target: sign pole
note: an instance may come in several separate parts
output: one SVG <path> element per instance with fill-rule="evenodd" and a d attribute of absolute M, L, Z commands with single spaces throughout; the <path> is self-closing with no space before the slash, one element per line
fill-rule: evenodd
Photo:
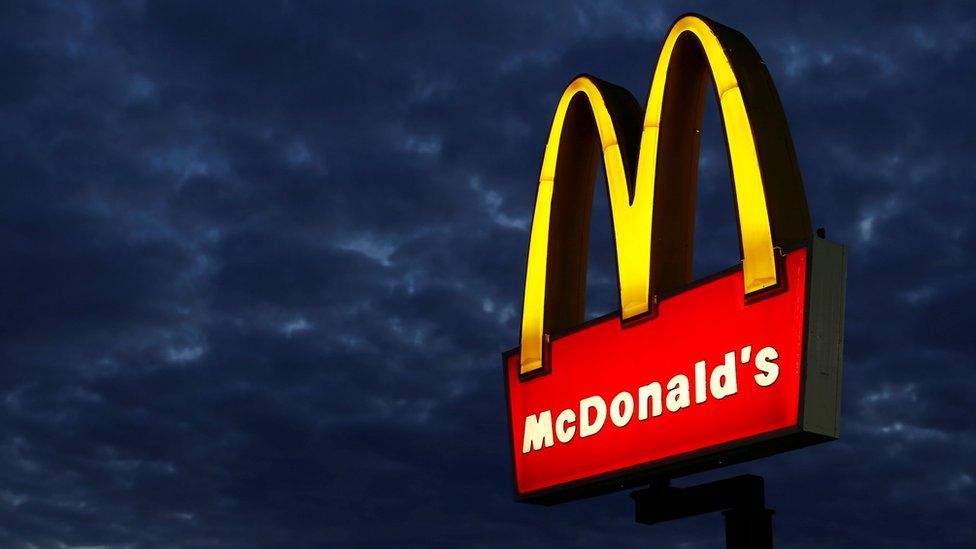
<path fill-rule="evenodd" d="M 631 497 L 635 502 L 635 522 L 650 525 L 722 510 L 725 519 L 726 533 L 726 547 L 730 549 L 771 549 L 773 545 L 771 517 L 774 512 L 765 506 L 763 478 L 755 475 L 743 475 L 687 488 L 673 487 L 666 481 L 632 493 Z"/>

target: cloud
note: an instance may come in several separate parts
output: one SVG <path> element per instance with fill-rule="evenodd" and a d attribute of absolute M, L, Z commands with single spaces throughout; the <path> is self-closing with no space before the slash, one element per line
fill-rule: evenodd
<path fill-rule="evenodd" d="M 550 509 L 513 504 L 499 354 L 516 343 L 528 231 L 541 155 L 553 108 L 566 82 L 583 70 L 625 86 L 642 102 L 665 30 L 673 18 L 692 8 L 746 33 L 766 60 L 788 114 L 816 226 L 850 247 L 842 441 L 680 481 L 684 483 L 746 471 L 766 476 L 778 542 L 794 547 L 967 545 L 973 542 L 975 425 L 972 418 L 974 193 L 969 162 L 976 143 L 972 134 L 976 12 L 964 5 L 643 5 L 635 3 L 307 4 L 156 2 L 62 4 L 53 2 L 11 6 L 0 20 L 0 157 L 5 181 L 0 187 L 0 282 L 0 538 L 4 545 L 206 546 L 437 545 L 516 546 L 721 546 L 721 519 L 713 516 L 648 528 L 633 523 L 631 501 L 621 493 Z M 704 128 L 695 273 L 708 274 L 738 260 L 731 196 L 717 115 L 710 105 Z M 596 209 L 589 281 L 590 313 L 616 308 L 608 220 Z"/>

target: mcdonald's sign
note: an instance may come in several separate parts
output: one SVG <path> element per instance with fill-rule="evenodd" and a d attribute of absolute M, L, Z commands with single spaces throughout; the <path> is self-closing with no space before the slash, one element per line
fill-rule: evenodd
<path fill-rule="evenodd" d="M 814 234 L 792 142 L 776 89 L 758 53 L 741 33 L 697 15 L 678 18 L 664 41 L 644 110 L 627 90 L 589 76 L 574 78 L 559 100 L 544 153 L 530 235 L 519 346 L 503 355 L 517 500 L 549 504 L 632 486 L 654 477 L 669 478 L 838 438 L 846 249 Z M 741 247 L 742 264 L 692 282 L 692 252 L 700 127 L 709 81 L 714 85 L 726 138 Z M 597 164 L 602 155 L 613 225 L 621 310 L 584 323 L 588 235 Z"/>

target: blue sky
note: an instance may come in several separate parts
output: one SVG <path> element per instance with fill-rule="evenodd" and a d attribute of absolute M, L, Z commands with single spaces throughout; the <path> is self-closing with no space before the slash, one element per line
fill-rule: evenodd
<path fill-rule="evenodd" d="M 564 86 L 582 71 L 626 87 L 642 101 L 667 27 L 682 13 L 696 11 L 745 33 L 765 59 L 790 122 L 815 226 L 850 247 L 842 440 L 679 481 L 682 485 L 743 472 L 764 475 L 779 547 L 969 546 L 976 542 L 976 422 L 973 415 L 976 204 L 973 169 L 976 73 L 976 9 L 968 3 L 485 2 L 371 3 L 43 2 L 7 2 L 0 10 L 0 227 L 0 542 L 5 546 L 464 546 L 468 547 L 611 546 L 720 547 L 722 519 L 716 515 L 650 527 L 635 525 L 626 492 L 546 509 L 513 503 L 499 353 L 516 345 L 528 222 L 550 117 Z M 709 104 L 703 133 L 695 273 L 706 275 L 738 261 L 728 170 L 714 105 Z M 588 300 L 591 316 L 617 308 L 606 201 L 596 193 Z"/>

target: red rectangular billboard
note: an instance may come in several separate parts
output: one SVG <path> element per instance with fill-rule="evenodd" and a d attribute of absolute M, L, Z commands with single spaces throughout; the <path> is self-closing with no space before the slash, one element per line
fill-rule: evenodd
<path fill-rule="evenodd" d="M 547 347 L 548 362 L 545 372 L 521 377 L 518 348 L 504 354 L 512 454 L 517 496 L 520 500 L 548 504 L 631 486 L 654 476 L 684 474 L 835 438 L 839 435 L 840 372 L 846 251 L 842 246 L 817 238 L 781 256 L 782 281 L 777 289 L 745 299 L 741 268 L 721 272 L 660 300 L 654 314 L 627 323 L 617 312 L 591 321 L 568 333 L 554 336 Z"/>

